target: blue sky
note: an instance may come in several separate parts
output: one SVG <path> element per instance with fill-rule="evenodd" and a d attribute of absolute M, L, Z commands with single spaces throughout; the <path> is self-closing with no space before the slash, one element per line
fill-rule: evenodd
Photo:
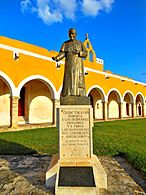
<path fill-rule="evenodd" d="M 68 39 L 67 31 L 71 27 L 76 28 L 78 33 L 77 39 L 84 41 L 86 32 L 89 34 L 89 38 L 96 53 L 96 57 L 103 59 L 105 63 L 104 69 L 112 71 L 114 73 L 129 77 L 142 82 L 146 82 L 146 0 L 71 0 L 0 0 L 0 35 L 37 45 L 48 49 L 49 50 L 54 50 L 59 51 L 62 42 Z"/>

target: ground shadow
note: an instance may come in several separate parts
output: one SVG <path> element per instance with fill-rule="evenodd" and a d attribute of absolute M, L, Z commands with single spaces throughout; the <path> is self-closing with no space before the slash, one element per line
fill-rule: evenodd
<path fill-rule="evenodd" d="M 51 156 L 47 155 L 41 155 L 37 153 L 38 152 L 34 150 L 25 146 L 15 143 L 3 140 L 0 139 L 0 168 L 1 166 L 0 175 L 0 184 L 6 180 L 8 181 L 8 187 L 9 185 L 9 178 L 11 178 L 11 180 L 10 187 L 13 179 L 13 184 L 16 177 L 19 179 L 20 177 L 20 182 L 19 181 L 14 185 L 18 185 L 19 182 L 19 187 L 21 191 L 21 182 L 27 186 L 29 191 L 29 188 L 33 188 L 33 192 L 36 193 L 41 191 L 42 193 L 51 194 L 45 186 L 45 175 L 49 165 L 51 158 Z M 4 174 L 3 176 L 3 171 L 5 171 L 7 176 L 8 177 L 3 180 Z M 13 189 L 14 187 L 16 191 L 17 190 L 17 186 L 12 186 L 12 190 L 15 190 Z M 18 191 L 19 193 L 19 188 Z M 1 189 L 0 192 L 1 194 Z"/>
<path fill-rule="evenodd" d="M 118 155 L 113 157 L 121 166 L 129 175 L 129 176 L 133 178 L 137 184 L 139 184 L 142 189 L 146 192 L 146 175 L 143 173 L 142 173 L 133 167 L 131 163 L 128 160 L 125 155 Z"/>
<path fill-rule="evenodd" d="M 25 154 L 29 155 L 36 154 L 37 152 L 37 151 L 22 145 L 17 143 L 11 142 L 4 140 L 0 139 L 0 155 L 27 155 Z"/>

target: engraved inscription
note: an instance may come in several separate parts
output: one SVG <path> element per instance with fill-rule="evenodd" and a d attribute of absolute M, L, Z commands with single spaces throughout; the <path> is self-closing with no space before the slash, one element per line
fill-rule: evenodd
<path fill-rule="evenodd" d="M 80 156 L 88 157 L 90 152 L 89 145 L 90 147 L 90 128 L 89 124 L 90 114 L 90 110 L 86 108 L 84 109 L 73 110 L 61 109 L 61 134 L 60 136 L 61 140 L 60 145 L 62 149 L 62 154 L 65 158 L 65 156 L 74 157 L 82 157 Z"/>

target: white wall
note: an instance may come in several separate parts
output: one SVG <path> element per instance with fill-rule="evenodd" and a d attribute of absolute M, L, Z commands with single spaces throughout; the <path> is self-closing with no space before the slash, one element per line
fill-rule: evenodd
<path fill-rule="evenodd" d="M 115 100 L 111 100 L 109 103 L 108 108 L 108 114 L 109 118 L 119 118 L 119 108 L 118 104 Z"/>
<path fill-rule="evenodd" d="M 5 125 L 10 125 L 10 95 L 8 87 L 1 79 L 0 82 L 0 126 Z"/>

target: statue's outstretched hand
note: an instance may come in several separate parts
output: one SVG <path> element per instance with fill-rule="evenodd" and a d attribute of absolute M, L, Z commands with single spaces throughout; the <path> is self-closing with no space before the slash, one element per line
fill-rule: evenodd
<path fill-rule="evenodd" d="M 52 60 L 56 61 L 56 58 L 54 57 L 52 57 Z"/>

